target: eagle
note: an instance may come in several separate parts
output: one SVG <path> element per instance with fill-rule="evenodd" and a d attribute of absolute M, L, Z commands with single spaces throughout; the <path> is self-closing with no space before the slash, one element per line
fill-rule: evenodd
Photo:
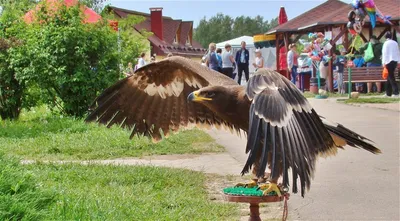
<path fill-rule="evenodd" d="M 249 80 L 246 86 L 239 85 L 232 79 L 208 68 L 192 60 L 182 57 L 174 56 L 144 66 L 135 71 L 132 75 L 121 80 L 105 90 L 102 94 L 98 96 L 89 108 L 90 112 L 85 121 L 102 123 L 109 127 L 116 124 L 131 130 L 130 139 L 136 135 L 143 135 L 151 137 L 154 141 L 158 141 L 180 130 L 194 127 L 205 128 L 225 128 L 239 134 L 244 132 L 247 136 L 246 152 L 248 156 L 241 174 L 243 175 L 251 171 L 254 176 L 249 183 L 239 183 L 238 186 L 253 187 L 259 187 L 265 195 L 275 190 L 278 195 L 289 190 L 290 185 L 293 193 L 297 193 L 299 182 L 301 194 L 304 198 L 305 191 L 310 189 L 311 180 L 314 174 L 317 158 L 335 155 L 338 149 L 347 145 L 377 154 L 381 152 L 369 139 L 356 133 L 340 124 L 329 121 L 323 117 L 318 115 L 295 85 L 275 71 L 262 68 L 258 69 Z M 278 180 L 281 176 L 282 183 L 278 185 Z"/>

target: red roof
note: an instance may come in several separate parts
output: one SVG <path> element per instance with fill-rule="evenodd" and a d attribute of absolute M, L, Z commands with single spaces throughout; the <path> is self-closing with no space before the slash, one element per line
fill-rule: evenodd
<path fill-rule="evenodd" d="M 101 16 L 99 15 L 94 11 L 86 6 L 82 6 L 84 7 L 82 9 L 85 16 L 84 21 L 86 23 L 94 23 L 98 22 L 101 18 Z M 59 1 L 57 0 L 46 0 L 46 4 L 47 8 L 51 13 L 55 13 L 58 9 L 59 5 L 58 6 Z M 34 19 L 36 10 L 40 10 L 40 5 L 37 5 L 36 8 L 29 11 L 24 15 L 24 21 L 27 23 L 31 23 Z M 64 0 L 64 4 L 68 7 L 75 6 L 78 2 L 78 0 Z"/>
<path fill-rule="evenodd" d="M 319 25 L 338 24 L 347 24 L 348 20 L 347 17 L 348 13 L 352 10 L 352 6 L 346 3 L 339 0 L 328 0 L 320 5 L 290 20 L 286 23 L 278 26 L 268 32 L 269 33 L 292 31 L 297 31 L 305 29 Z M 399 0 L 374 0 L 375 4 L 378 9 L 386 16 L 391 16 L 391 20 L 400 20 L 400 9 Z M 368 16 L 366 16 L 366 21 L 369 22 Z"/>
<path fill-rule="evenodd" d="M 188 21 L 176 20 L 169 17 L 163 16 L 163 41 L 155 35 L 148 37 L 148 40 L 152 43 L 153 47 L 157 47 L 165 54 L 172 53 L 176 55 L 189 56 L 203 56 L 206 51 L 199 43 L 192 39 L 191 45 L 187 45 L 186 42 L 188 36 L 193 33 L 193 21 Z M 149 32 L 151 31 L 151 19 L 150 14 L 119 8 L 110 6 L 110 9 L 119 17 L 123 18 L 129 15 L 136 15 L 145 17 L 145 21 L 142 22 L 134 27 L 139 32 L 144 29 Z M 179 34 L 179 42 L 174 44 L 174 39 L 177 34 Z M 180 33 L 177 33 L 179 29 Z"/>

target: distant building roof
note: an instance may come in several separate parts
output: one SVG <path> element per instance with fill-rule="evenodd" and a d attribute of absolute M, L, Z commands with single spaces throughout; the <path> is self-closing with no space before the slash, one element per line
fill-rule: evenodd
<path fill-rule="evenodd" d="M 294 31 L 298 31 L 320 25 L 339 24 L 347 24 L 348 21 L 347 16 L 350 10 L 352 10 L 352 6 L 346 3 L 339 0 L 329 0 L 294 18 L 283 24 L 278 26 L 271 30 L 266 33 L 268 34 L 278 32 Z M 386 16 L 391 16 L 391 20 L 400 20 L 400 11 L 399 0 L 374 0 L 375 4 L 380 11 Z M 368 16 L 366 16 L 366 22 L 370 22 Z"/>
<path fill-rule="evenodd" d="M 172 19 L 171 17 L 162 16 L 162 40 L 158 35 L 154 34 L 147 39 L 156 47 L 165 54 L 172 53 L 175 55 L 190 56 L 203 56 L 206 51 L 200 44 L 193 39 L 193 21 L 184 21 L 176 19 Z M 130 15 L 134 15 L 141 16 L 145 17 L 145 21 L 138 24 L 133 27 L 139 32 L 143 30 L 143 29 L 151 33 L 152 25 L 151 26 L 152 19 L 152 15 L 148 13 L 139 12 L 110 6 L 110 8 L 118 17 L 124 18 Z M 189 43 L 187 43 L 188 37 L 189 39 Z"/>

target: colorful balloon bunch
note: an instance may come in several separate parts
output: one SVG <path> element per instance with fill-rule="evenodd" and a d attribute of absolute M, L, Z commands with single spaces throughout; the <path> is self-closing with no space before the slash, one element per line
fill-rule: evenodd
<path fill-rule="evenodd" d="M 391 16 L 385 16 L 379 11 L 374 2 L 374 0 L 353 0 L 351 4 L 353 8 L 353 10 L 348 13 L 348 18 L 347 29 L 348 27 L 350 33 L 354 35 L 358 33 L 361 33 L 363 25 L 364 25 L 364 19 L 368 14 L 372 28 L 375 28 L 377 17 L 387 24 L 392 24 L 389 20 Z"/>
<path fill-rule="evenodd" d="M 316 33 L 309 33 L 308 37 L 311 41 L 311 42 L 304 50 L 304 52 L 308 53 L 309 57 L 314 61 L 321 61 L 325 63 L 329 61 L 332 58 L 327 54 L 330 52 L 328 52 L 331 48 L 332 47 L 329 40 L 325 38 L 324 34 L 320 32 Z"/>

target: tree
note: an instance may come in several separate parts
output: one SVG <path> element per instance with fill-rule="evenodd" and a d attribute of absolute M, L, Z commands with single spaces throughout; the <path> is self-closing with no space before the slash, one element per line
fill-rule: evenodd
<path fill-rule="evenodd" d="M 103 7 L 103 3 L 107 1 L 108 0 L 81 0 L 79 1 L 88 7 L 92 9 L 98 13 L 100 13 L 101 12 Z"/>
<path fill-rule="evenodd" d="M 252 36 L 253 35 L 267 32 L 267 31 L 276 26 L 277 26 L 278 22 L 277 18 L 273 19 L 269 22 L 261 16 L 257 15 L 256 17 L 252 18 L 248 16 L 240 16 L 233 19 L 230 16 L 219 13 L 217 15 L 212 17 L 208 21 L 205 16 L 200 22 L 194 33 L 194 39 L 200 43 L 204 47 L 208 47 L 208 44 L 212 42 L 219 42 L 246 35 Z"/>
<path fill-rule="evenodd" d="M 139 53 L 130 51 L 132 42 L 125 42 L 126 38 L 122 37 L 118 42 L 118 33 L 109 26 L 108 20 L 103 20 L 93 24 L 86 24 L 82 22 L 84 15 L 79 4 L 73 7 L 66 7 L 63 3 L 59 6 L 56 14 L 46 12 L 46 5 L 40 3 L 40 9 L 36 14 L 36 21 L 19 29 L 18 37 L 22 42 L 21 46 L 9 49 L 9 55 L 10 66 L 15 72 L 16 81 L 38 87 L 42 94 L 43 101 L 52 107 L 57 107 L 64 114 L 80 117 L 86 113 L 90 104 L 99 93 L 114 83 L 122 76 L 119 67 L 124 55 L 129 55 L 136 58 Z M 143 49 L 143 45 L 134 45 L 138 50 Z M 117 47 L 120 42 L 125 48 Z"/>
<path fill-rule="evenodd" d="M 17 38 L 19 30 L 23 27 L 22 26 L 20 19 L 23 14 L 34 2 L 31 0 L 10 1 L 2 0 L 0 3 L 1 4 L 0 19 L 0 117 L 3 119 L 17 119 L 23 106 L 23 101 L 25 93 L 26 83 L 17 80 L 15 71 L 12 67 L 10 57 L 13 49 L 21 46 L 22 44 L 21 40 Z"/>
<path fill-rule="evenodd" d="M 201 18 L 199 25 L 196 29 L 194 34 L 194 38 L 204 47 L 208 47 L 208 44 L 212 42 L 218 42 L 226 40 L 232 38 L 232 31 L 233 21 L 231 17 L 227 15 L 223 15 L 222 13 L 219 13 L 215 16 L 211 17 L 211 19 L 207 21 L 205 16 L 202 20 Z"/>

